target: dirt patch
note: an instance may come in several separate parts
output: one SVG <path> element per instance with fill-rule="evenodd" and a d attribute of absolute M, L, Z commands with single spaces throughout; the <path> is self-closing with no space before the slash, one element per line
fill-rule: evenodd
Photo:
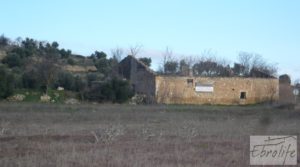
<path fill-rule="evenodd" d="M 0 142 L 12 142 L 17 141 L 21 142 L 27 140 L 25 141 L 32 142 L 76 142 L 87 142 L 94 143 L 96 138 L 91 135 L 33 135 L 35 136 L 30 136 L 4 137 L 0 137 Z"/>
<path fill-rule="evenodd" d="M 66 71 L 77 73 L 80 73 L 93 72 L 97 71 L 97 68 L 94 66 L 86 66 L 72 65 L 74 66 L 70 65 L 67 65 L 63 67 Z"/>

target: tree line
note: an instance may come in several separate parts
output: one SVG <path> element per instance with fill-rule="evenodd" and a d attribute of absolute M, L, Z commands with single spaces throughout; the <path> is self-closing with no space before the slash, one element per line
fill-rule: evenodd
<path fill-rule="evenodd" d="M 167 48 L 163 55 L 163 63 L 160 67 L 159 72 L 160 74 L 175 75 L 188 75 L 192 72 L 194 76 L 198 76 L 215 77 L 215 76 L 222 77 L 232 77 L 236 76 L 243 77 L 276 77 L 278 68 L 276 64 L 270 63 L 263 59 L 261 55 L 254 53 L 244 52 L 240 52 L 238 56 L 238 61 L 231 67 L 229 60 L 217 58 L 213 52 L 209 51 L 205 51 L 199 56 L 183 56 L 182 55 L 180 59 L 176 59 L 171 50 Z"/>

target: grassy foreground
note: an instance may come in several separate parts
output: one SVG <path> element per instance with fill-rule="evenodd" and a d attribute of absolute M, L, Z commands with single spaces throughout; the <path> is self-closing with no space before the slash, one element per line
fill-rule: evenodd
<path fill-rule="evenodd" d="M 161 105 L 138 106 L 128 105 L 101 105 L 87 104 L 77 105 L 17 103 L 0 103 L 0 167 L 26 166 L 33 167 L 72 166 L 76 167 L 95 166 L 149 167 L 158 166 L 172 167 L 177 166 L 249 166 L 249 135 L 300 135 L 300 111 L 293 110 L 277 109 L 266 106 L 249 106 L 245 107 L 231 106 L 181 106 L 173 105 L 169 106 Z"/>

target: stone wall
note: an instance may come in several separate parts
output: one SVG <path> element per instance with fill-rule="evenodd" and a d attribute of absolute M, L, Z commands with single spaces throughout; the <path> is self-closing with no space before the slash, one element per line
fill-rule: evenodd
<path fill-rule="evenodd" d="M 278 79 L 262 78 L 240 78 L 236 77 L 232 78 L 210 77 L 185 77 L 163 76 L 156 76 L 155 80 L 156 84 L 155 93 L 157 103 L 176 104 L 214 104 L 235 105 L 252 104 L 270 101 L 277 101 L 279 97 L 279 84 Z M 213 87 L 213 92 L 196 92 L 195 87 L 196 83 L 207 84 L 211 84 Z M 245 97 L 241 98 L 241 93 L 244 92 Z M 191 85 L 191 78 L 193 82 Z M 187 81 L 189 78 L 189 82 Z"/>
<path fill-rule="evenodd" d="M 293 94 L 293 88 L 290 84 L 286 83 L 282 83 L 280 84 L 279 85 L 280 89 L 279 94 L 280 95 L 279 102 L 281 104 L 290 104 L 294 103 L 295 99 L 295 96 Z"/>

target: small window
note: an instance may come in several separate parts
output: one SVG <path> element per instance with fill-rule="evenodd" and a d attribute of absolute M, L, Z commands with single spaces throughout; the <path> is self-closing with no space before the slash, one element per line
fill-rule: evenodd
<path fill-rule="evenodd" d="M 193 87 L 193 79 L 187 79 L 187 84 L 189 87 Z"/>
<path fill-rule="evenodd" d="M 240 99 L 246 99 L 246 92 L 241 92 L 240 95 Z"/>

